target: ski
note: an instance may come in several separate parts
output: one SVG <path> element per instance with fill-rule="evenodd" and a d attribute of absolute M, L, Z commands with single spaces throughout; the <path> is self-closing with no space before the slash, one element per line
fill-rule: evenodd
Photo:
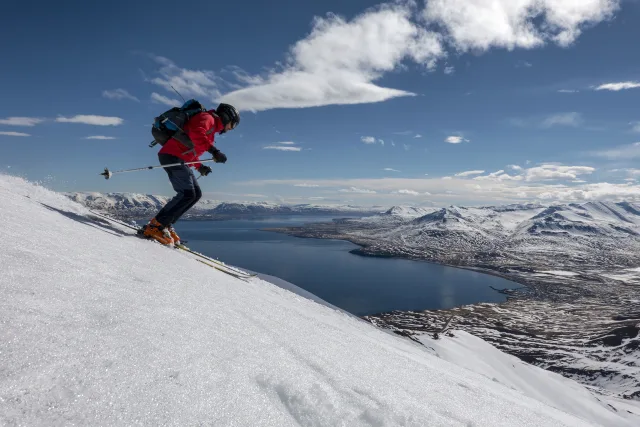
<path fill-rule="evenodd" d="M 211 264 L 200 259 L 197 259 L 197 261 L 202 263 L 202 264 L 206 265 L 231 276 L 243 281 L 247 282 L 254 276 L 250 276 L 243 274 L 238 274 L 234 272 L 220 267 L 213 264 Z"/>
<path fill-rule="evenodd" d="M 113 218 L 101 213 L 91 210 L 89 210 L 90 213 L 99 217 L 105 220 L 113 222 L 131 229 L 137 231 L 135 232 L 139 231 L 139 228 L 130 224 L 127 223 L 121 220 Z"/>
<path fill-rule="evenodd" d="M 197 260 L 203 263 L 235 277 L 243 279 L 249 279 L 257 276 L 256 274 L 252 274 L 241 270 L 235 267 L 228 265 L 221 261 L 209 257 L 193 250 L 182 244 L 173 246 L 174 249 L 182 250 L 203 259 L 215 265 L 210 265 L 206 262 L 199 260 Z M 133 230 L 136 231 L 136 237 L 142 238 L 146 240 L 154 240 L 141 235 L 140 231 L 141 229 L 125 222 L 108 216 L 104 214 L 91 210 L 89 210 L 90 213 L 102 219 L 113 222 Z"/>
<path fill-rule="evenodd" d="M 209 257 L 193 250 L 181 244 L 174 246 L 178 249 L 186 251 L 205 260 L 217 265 L 219 267 L 228 269 L 234 271 L 237 275 L 242 275 L 248 278 L 257 276 L 257 274 L 252 274 L 244 271 L 235 267 L 228 265 L 223 262 Z"/>

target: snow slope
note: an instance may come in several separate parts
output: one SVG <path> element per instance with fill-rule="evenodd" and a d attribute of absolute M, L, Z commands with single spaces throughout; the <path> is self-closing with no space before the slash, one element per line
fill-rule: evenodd
<path fill-rule="evenodd" d="M 0 215 L 3 219 L 0 235 L 5 243 L 0 252 L 0 425 L 105 425 L 330 426 L 415 426 L 438 425 L 482 426 L 637 425 L 637 420 L 626 418 L 598 402 L 575 382 L 535 382 L 536 393 L 515 390 L 463 367 L 461 361 L 472 361 L 491 347 L 483 344 L 465 348 L 471 337 L 445 338 L 449 345 L 457 347 L 455 364 L 439 358 L 434 352 L 414 342 L 384 332 L 363 321 L 262 280 L 240 281 L 195 261 L 191 255 L 132 237 L 119 227 L 101 225 L 88 219 L 86 209 L 65 197 L 19 179 L 0 174 Z M 536 399 L 553 394 L 556 408 Z M 540 378 L 550 375 L 539 369 Z"/>

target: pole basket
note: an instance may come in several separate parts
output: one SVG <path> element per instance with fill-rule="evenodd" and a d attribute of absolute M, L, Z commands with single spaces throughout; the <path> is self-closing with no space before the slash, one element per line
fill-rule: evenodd
<path fill-rule="evenodd" d="M 113 174 L 108 168 L 105 168 L 103 173 L 99 174 L 103 176 L 107 179 L 107 180 L 111 178 Z"/>

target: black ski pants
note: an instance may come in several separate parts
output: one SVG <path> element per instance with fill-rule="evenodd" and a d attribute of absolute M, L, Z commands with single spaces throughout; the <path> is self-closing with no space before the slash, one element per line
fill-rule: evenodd
<path fill-rule="evenodd" d="M 174 189 L 178 193 L 156 214 L 156 220 L 164 226 L 168 226 L 175 223 L 178 219 L 199 201 L 203 193 L 191 168 L 186 165 L 178 165 L 164 168 Z M 174 156 L 165 154 L 158 154 L 160 165 L 163 165 L 182 162 L 182 160 Z"/>

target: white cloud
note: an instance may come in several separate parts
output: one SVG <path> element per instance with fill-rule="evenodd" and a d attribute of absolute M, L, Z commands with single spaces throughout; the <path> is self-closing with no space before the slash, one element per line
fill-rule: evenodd
<path fill-rule="evenodd" d="M 413 137 L 416 138 L 422 138 L 422 135 L 421 134 L 417 134 Z"/>
<path fill-rule="evenodd" d="M 539 198 L 545 200 L 568 201 L 605 200 L 615 200 L 619 201 L 636 200 L 640 200 L 640 186 L 631 183 L 619 184 L 605 183 L 586 184 L 576 188 L 567 188 L 551 189 L 538 195 Z"/>
<path fill-rule="evenodd" d="M 400 4 L 384 4 L 360 14 L 350 21 L 330 13 L 324 18 L 316 17 L 309 35 L 292 46 L 285 64 L 263 76 L 249 77 L 249 86 L 224 95 L 222 100 L 249 110 L 258 111 L 273 108 L 298 108 L 337 104 L 351 104 L 381 102 L 395 97 L 415 95 L 407 91 L 379 86 L 373 83 L 385 73 L 397 69 L 406 59 L 433 68 L 437 59 L 445 55 L 439 34 L 430 32 L 414 23 L 412 19 L 413 8 Z"/>
<path fill-rule="evenodd" d="M 8 136 L 23 137 L 27 137 L 32 136 L 29 134 L 20 132 L 6 131 L 0 131 L 0 135 Z"/>
<path fill-rule="evenodd" d="M 561 89 L 557 91 L 560 93 L 579 93 L 579 90 L 565 89 Z"/>
<path fill-rule="evenodd" d="M 150 97 L 152 101 L 151 102 L 164 104 L 173 107 L 180 106 L 183 104 L 179 100 L 170 98 L 159 94 L 155 92 L 153 92 Z"/>
<path fill-rule="evenodd" d="M 371 136 L 363 136 L 362 138 L 361 136 L 361 141 L 366 144 L 373 144 L 376 142 L 376 138 L 375 138 Z"/>
<path fill-rule="evenodd" d="M 326 197 L 321 197 L 317 196 L 315 197 L 309 197 L 308 200 L 324 200 L 325 198 Z"/>
<path fill-rule="evenodd" d="M 316 184 L 300 183 L 301 184 L 296 184 L 293 186 L 298 187 L 311 188 L 315 188 L 320 187 L 320 186 Z"/>
<path fill-rule="evenodd" d="M 632 144 L 628 145 L 619 146 L 611 149 L 592 152 L 591 154 L 597 157 L 601 157 L 606 158 L 611 160 L 622 159 L 632 159 L 640 157 L 640 141 Z"/>
<path fill-rule="evenodd" d="M 520 202 L 527 200 L 533 202 L 545 199 L 562 201 L 589 200 L 619 200 L 624 199 L 640 201 L 640 185 L 634 182 L 614 184 L 602 183 L 589 184 L 571 181 L 584 180 L 580 177 L 573 179 L 569 178 L 565 180 L 566 184 L 551 181 L 525 181 L 524 175 L 519 175 L 519 179 L 499 179 L 500 175 L 505 175 L 503 171 L 496 171 L 494 179 L 473 181 L 448 177 L 444 178 L 373 178 L 302 180 L 267 180 L 242 182 L 237 184 L 259 187 L 267 185 L 290 186 L 303 183 L 315 184 L 339 193 L 348 193 L 360 203 L 392 204 L 394 195 L 399 195 L 398 189 L 409 190 L 428 197 L 433 203 L 452 203 L 471 206 Z M 370 188 L 377 190 L 366 190 Z"/>
<path fill-rule="evenodd" d="M 109 99 L 118 100 L 127 99 L 139 102 L 139 99 L 132 95 L 128 93 L 128 91 L 118 88 L 120 89 L 111 90 L 107 90 L 103 91 L 102 96 Z"/>
<path fill-rule="evenodd" d="M 517 165 L 508 165 L 509 168 L 513 170 L 520 171 L 524 169 L 521 166 Z"/>
<path fill-rule="evenodd" d="M 402 172 L 401 171 L 391 168 L 384 168 L 384 171 L 398 172 Z"/>
<path fill-rule="evenodd" d="M 483 170 L 473 170 L 469 171 L 461 172 L 454 175 L 457 177 L 465 177 L 475 175 L 479 175 L 485 173 L 485 171 Z"/>
<path fill-rule="evenodd" d="M 112 140 L 117 138 L 109 136 L 95 135 L 97 136 L 89 136 L 84 139 L 93 140 Z"/>
<path fill-rule="evenodd" d="M 592 174 L 596 169 L 592 167 L 580 166 L 567 166 L 551 164 L 544 164 L 540 166 L 526 169 L 526 181 L 552 180 L 559 179 L 576 180 L 579 175 L 587 175 Z"/>
<path fill-rule="evenodd" d="M 534 65 L 526 61 L 522 60 L 516 63 L 516 68 L 530 68 Z"/>
<path fill-rule="evenodd" d="M 45 120 L 40 118 L 24 117 L 9 117 L 5 119 L 0 119 L 0 125 L 19 126 L 23 126 L 32 127 L 44 121 Z"/>
<path fill-rule="evenodd" d="M 365 189 L 358 188 L 354 187 L 350 187 L 346 189 L 340 189 L 339 192 L 348 193 L 371 194 L 376 194 L 376 191 Z"/>
<path fill-rule="evenodd" d="M 640 133 L 640 122 L 633 122 L 631 123 L 632 127 L 631 131 L 634 132 Z"/>
<path fill-rule="evenodd" d="M 378 139 L 378 141 L 380 144 L 384 146 L 384 140 L 380 139 Z"/>
<path fill-rule="evenodd" d="M 460 51 L 485 51 L 493 47 L 510 49 L 521 48 L 528 49 L 541 46 L 550 41 L 566 47 L 578 38 L 585 26 L 594 24 L 610 18 L 619 7 L 620 0 L 433 0 L 429 0 L 424 15 L 428 22 L 440 24 L 444 28 L 451 43 Z"/>
<path fill-rule="evenodd" d="M 65 123 L 76 123 L 92 125 L 105 126 L 115 126 L 123 124 L 123 119 L 116 117 L 111 117 L 92 115 L 77 115 L 72 117 L 68 118 L 60 116 L 56 120 L 56 122 Z"/>
<path fill-rule="evenodd" d="M 279 141 L 281 142 L 276 142 L 277 144 L 288 145 L 295 145 L 295 142 L 291 141 Z"/>
<path fill-rule="evenodd" d="M 391 144 L 394 148 L 396 145 L 394 141 L 391 141 Z"/>
<path fill-rule="evenodd" d="M 405 151 L 409 151 L 411 147 L 411 145 L 407 144 L 403 144 L 403 147 Z"/>
<path fill-rule="evenodd" d="M 445 176 L 445 177 L 440 178 L 443 180 L 452 180 L 453 178 L 449 176 Z"/>
<path fill-rule="evenodd" d="M 477 181 L 493 181 L 497 182 L 510 181 L 520 181 L 525 178 L 521 175 L 511 175 L 507 174 L 503 169 L 498 171 L 494 172 L 487 175 L 475 177 L 474 180 Z"/>
<path fill-rule="evenodd" d="M 465 137 L 459 136 L 450 136 L 445 139 L 445 142 L 452 144 L 458 144 L 464 142 L 470 142 L 470 140 L 463 138 Z"/>
<path fill-rule="evenodd" d="M 266 146 L 262 148 L 265 149 L 283 151 L 298 152 L 302 150 L 300 147 L 286 146 Z"/>
<path fill-rule="evenodd" d="M 604 90 L 613 91 L 629 90 L 628 89 L 640 88 L 640 82 L 628 81 L 626 82 L 622 82 L 602 84 L 594 89 L 598 91 Z"/>
<path fill-rule="evenodd" d="M 452 66 L 448 66 L 444 68 L 444 74 L 449 75 L 453 74 L 455 72 L 455 68 Z"/>
<path fill-rule="evenodd" d="M 395 194 L 409 195 L 414 196 L 420 195 L 420 193 L 416 191 L 407 189 L 403 189 L 392 192 Z"/>
<path fill-rule="evenodd" d="M 562 113 L 553 115 L 548 117 L 542 121 L 541 126 L 544 128 L 549 128 L 555 126 L 569 126 L 576 127 L 582 124 L 583 120 L 581 114 L 576 112 L 570 112 L 568 113 Z"/>

